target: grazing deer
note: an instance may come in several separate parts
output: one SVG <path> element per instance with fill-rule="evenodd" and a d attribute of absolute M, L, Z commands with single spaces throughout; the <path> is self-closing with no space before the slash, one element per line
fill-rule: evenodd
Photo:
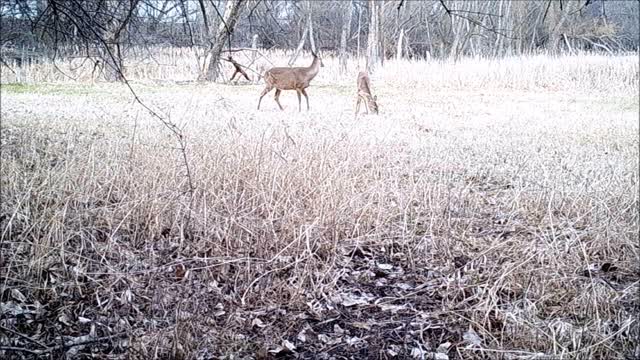
<path fill-rule="evenodd" d="M 309 110 L 309 101 L 308 96 L 305 90 L 309 85 L 311 80 L 318 74 L 319 68 L 324 66 L 321 59 L 312 50 L 312 54 L 314 58 L 312 64 L 308 67 L 275 67 L 265 72 L 263 76 L 266 86 L 261 94 L 258 105 L 259 111 L 262 98 L 275 87 L 276 90 L 274 98 L 280 109 L 284 110 L 279 101 L 279 97 L 282 90 L 296 90 L 299 103 L 299 111 L 301 111 L 301 94 L 305 96 L 307 105 L 307 110 Z"/>
<path fill-rule="evenodd" d="M 357 117 L 361 103 L 363 100 L 366 108 L 367 115 L 370 110 L 377 115 L 379 111 L 377 101 L 377 96 L 372 96 L 371 91 L 370 79 L 367 73 L 363 71 L 358 74 L 357 81 L 358 90 L 357 97 L 357 101 L 356 105 L 355 116 Z"/>

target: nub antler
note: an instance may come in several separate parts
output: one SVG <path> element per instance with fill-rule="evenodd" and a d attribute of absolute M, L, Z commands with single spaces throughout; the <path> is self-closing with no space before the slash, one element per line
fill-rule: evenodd
<path fill-rule="evenodd" d="M 360 72 L 358 75 L 357 82 L 358 88 L 356 108 L 355 113 L 356 118 L 359 111 L 361 101 L 364 101 L 366 113 L 370 111 L 377 115 L 379 112 L 376 96 L 372 96 L 370 82 L 368 74 L 365 72 Z"/>

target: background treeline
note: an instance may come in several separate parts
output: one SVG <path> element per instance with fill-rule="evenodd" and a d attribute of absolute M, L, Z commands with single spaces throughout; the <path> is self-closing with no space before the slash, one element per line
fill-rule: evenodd
<path fill-rule="evenodd" d="M 345 63 L 348 56 L 365 56 L 370 67 L 382 65 L 385 60 L 393 57 L 455 59 L 465 56 L 496 57 L 536 53 L 572 53 L 583 51 L 610 53 L 637 51 L 639 44 L 639 1 L 582 0 L 510 1 L 427 0 L 421 1 L 399 0 L 76 0 L 4 0 L 0 8 L 2 25 L 0 36 L 3 64 L 37 60 L 43 57 L 91 56 L 106 66 L 109 80 L 120 80 L 127 53 L 156 46 L 192 47 L 201 51 L 201 77 L 210 80 L 216 79 L 219 59 L 230 48 L 296 49 L 291 56 L 291 64 L 302 48 L 317 49 L 340 58 Z"/>

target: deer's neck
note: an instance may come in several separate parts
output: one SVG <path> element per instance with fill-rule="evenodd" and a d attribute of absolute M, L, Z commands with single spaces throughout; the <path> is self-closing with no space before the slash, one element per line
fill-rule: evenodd
<path fill-rule="evenodd" d="M 312 79 L 316 76 L 319 71 L 320 65 L 319 60 L 316 58 L 315 57 L 312 63 L 307 69 L 308 78 L 311 79 Z"/>

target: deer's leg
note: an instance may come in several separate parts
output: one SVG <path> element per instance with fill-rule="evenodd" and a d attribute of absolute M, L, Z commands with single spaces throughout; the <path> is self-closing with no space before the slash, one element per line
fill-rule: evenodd
<path fill-rule="evenodd" d="M 309 101 L 308 96 L 305 89 L 300 90 L 305 97 L 307 106 L 307 110 L 309 111 Z"/>
<path fill-rule="evenodd" d="M 259 99 L 258 108 L 257 108 L 259 111 L 260 107 L 261 101 L 264 96 L 273 89 L 272 88 L 272 87 L 268 85 L 267 86 L 263 91 Z"/>
<path fill-rule="evenodd" d="M 281 90 L 276 88 L 276 90 L 274 98 L 276 102 L 281 110 L 284 110 L 282 106 L 279 101 L 279 97 L 281 93 Z"/>
<path fill-rule="evenodd" d="M 358 115 L 361 102 L 362 101 L 360 96 L 358 94 L 357 99 L 355 110 L 355 115 L 357 118 L 357 114 Z"/>
<path fill-rule="evenodd" d="M 296 90 L 298 100 L 299 104 L 299 113 L 301 110 L 301 92 L 300 90 Z"/>
<path fill-rule="evenodd" d="M 363 103 L 364 103 L 365 113 L 365 114 L 369 114 L 369 107 L 368 100 L 366 96 L 366 94 L 362 93 L 359 96 Z"/>

